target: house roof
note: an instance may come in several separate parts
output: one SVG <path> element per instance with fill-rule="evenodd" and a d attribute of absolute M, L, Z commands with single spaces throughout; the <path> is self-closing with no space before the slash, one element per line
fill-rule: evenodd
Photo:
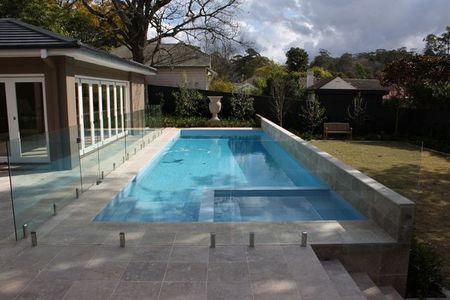
<path fill-rule="evenodd" d="M 15 19 L 5 18 L 0 18 L 0 50 L 25 50 L 40 49 L 53 50 L 60 55 L 68 55 L 72 52 L 57 52 L 58 49 L 63 50 L 75 49 L 98 60 L 108 61 L 110 66 L 115 63 L 117 65 L 128 65 L 127 71 L 132 69 L 137 72 L 156 73 L 155 69 L 133 61 L 124 59 L 115 55 L 109 53 L 92 47 L 72 38 L 61 35 L 47 30 Z M 48 55 L 52 55 L 52 52 L 48 52 Z M 16 54 L 20 55 L 20 51 Z"/>
<path fill-rule="evenodd" d="M 329 89 L 348 90 L 371 91 L 382 91 L 386 92 L 388 89 L 380 84 L 379 80 L 375 79 L 363 79 L 345 78 L 341 78 L 337 76 L 326 78 L 320 80 L 312 85 L 313 86 L 308 87 L 308 90 Z"/>
<path fill-rule="evenodd" d="M 156 46 L 156 43 L 148 43 L 144 49 L 144 64 L 156 67 L 200 67 L 211 68 L 211 57 L 207 54 L 201 51 L 199 48 L 181 42 L 174 44 L 160 44 L 158 50 L 155 54 L 152 65 L 151 58 Z M 112 53 L 124 58 L 131 58 L 132 56 L 131 51 L 124 46 L 122 46 L 113 50 Z"/>

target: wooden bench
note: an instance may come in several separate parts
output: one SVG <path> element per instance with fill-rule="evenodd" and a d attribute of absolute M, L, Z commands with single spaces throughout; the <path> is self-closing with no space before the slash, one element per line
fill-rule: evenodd
<path fill-rule="evenodd" d="M 352 128 L 351 128 L 349 123 L 341 122 L 334 122 L 330 123 L 324 123 L 324 138 L 327 139 L 329 133 L 336 134 L 348 134 L 351 140 L 352 138 Z"/>

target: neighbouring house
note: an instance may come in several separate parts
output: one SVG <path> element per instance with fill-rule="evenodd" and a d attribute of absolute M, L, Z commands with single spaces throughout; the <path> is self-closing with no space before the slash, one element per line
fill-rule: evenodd
<path fill-rule="evenodd" d="M 343 78 L 336 76 L 323 79 L 316 82 L 308 73 L 307 84 L 308 99 L 317 98 L 326 109 L 327 121 L 346 121 L 347 117 L 347 109 L 359 94 L 365 102 L 367 112 L 374 118 L 382 117 L 383 111 L 383 96 L 388 94 L 388 89 L 380 84 L 379 80 L 375 79 L 357 79 Z"/>
<path fill-rule="evenodd" d="M 184 84 L 190 88 L 208 90 L 211 80 L 215 73 L 211 67 L 211 56 L 203 52 L 197 47 L 180 42 L 175 44 L 160 44 L 158 50 L 155 52 L 156 43 L 148 43 L 144 49 L 145 65 L 154 67 L 158 69 L 158 76 L 152 76 L 147 78 L 147 82 L 152 85 L 174 87 L 178 87 Z M 122 46 L 112 51 L 114 54 L 127 59 L 131 59 L 132 55 L 130 50 L 124 46 Z M 154 52 L 153 63 L 151 59 Z"/>
<path fill-rule="evenodd" d="M 93 48 L 78 41 L 14 19 L 0 19 L 0 159 L 5 161 L 7 157 L 5 143 L 9 140 L 9 162 L 28 163 L 54 163 L 56 168 L 71 168 L 79 163 L 78 152 L 82 155 L 106 143 L 111 142 L 128 134 L 127 128 L 143 125 L 144 119 L 145 89 L 145 78 L 157 74 L 155 69 Z"/>

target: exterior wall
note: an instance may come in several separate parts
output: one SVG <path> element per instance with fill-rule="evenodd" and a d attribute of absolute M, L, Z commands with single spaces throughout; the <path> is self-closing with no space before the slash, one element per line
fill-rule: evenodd
<path fill-rule="evenodd" d="M 132 120 L 131 127 L 145 127 L 145 117 L 144 113 L 145 108 L 146 88 L 145 76 L 137 74 L 130 73 L 129 77 L 130 85 L 130 108 L 132 115 Z"/>
<path fill-rule="evenodd" d="M 176 68 L 158 68 L 158 72 L 156 76 L 151 76 L 147 77 L 147 82 L 152 85 L 165 86 L 178 87 L 187 80 L 187 86 L 191 88 L 207 90 L 209 87 L 209 79 L 207 73 L 208 72 L 206 67 L 199 68 L 189 67 L 180 68 L 174 67 Z"/>
<path fill-rule="evenodd" d="M 47 117 L 47 123 L 49 135 L 49 144 L 51 161 L 58 168 L 70 168 L 78 164 L 78 157 L 73 154 L 78 152 L 76 141 L 78 136 L 75 89 L 75 75 L 129 81 L 130 108 L 133 119 L 131 126 L 143 126 L 144 122 L 145 92 L 145 76 L 138 74 L 113 69 L 78 61 L 70 57 L 60 56 L 62 57 L 49 57 L 45 59 L 37 58 L 0 58 L 1 74 L 13 75 L 28 74 L 44 74 L 45 82 Z"/>

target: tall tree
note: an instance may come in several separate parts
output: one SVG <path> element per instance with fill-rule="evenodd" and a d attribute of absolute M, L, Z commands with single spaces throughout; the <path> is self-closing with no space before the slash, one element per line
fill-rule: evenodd
<path fill-rule="evenodd" d="M 283 122 L 284 118 L 294 102 L 304 94 L 304 90 L 300 87 L 299 82 L 299 78 L 295 75 L 277 72 L 268 79 L 267 85 L 270 91 L 270 95 L 272 96 L 272 109 L 277 119 L 280 126 L 283 126 Z"/>
<path fill-rule="evenodd" d="M 234 71 L 237 78 L 233 79 L 237 81 L 242 81 L 248 79 L 254 75 L 256 70 L 271 63 L 269 62 L 271 61 L 267 58 L 259 54 L 256 50 L 252 48 L 248 48 L 245 55 L 238 55 L 234 56 L 232 60 L 234 67 Z"/>
<path fill-rule="evenodd" d="M 133 60 L 144 63 L 144 48 L 147 43 L 156 43 L 152 56 L 152 63 L 154 55 L 159 49 L 162 38 L 172 38 L 190 40 L 208 39 L 214 41 L 218 39 L 236 39 L 238 26 L 234 19 L 239 0 L 219 0 L 215 1 L 193 0 L 81 0 L 87 9 L 96 17 L 107 22 L 119 36 L 120 42 L 132 52 Z M 151 35 L 148 39 L 149 29 Z"/>
<path fill-rule="evenodd" d="M 286 64 L 289 70 L 290 71 L 297 72 L 306 71 L 306 70 L 308 66 L 308 53 L 303 49 L 296 47 L 297 48 L 291 47 L 286 53 L 286 55 L 287 59 Z"/>
<path fill-rule="evenodd" d="M 424 54 L 427 55 L 450 55 L 450 26 L 447 26 L 446 31 L 439 36 L 434 34 L 429 34 L 424 40 L 426 44 L 424 50 Z"/>
<path fill-rule="evenodd" d="M 80 2 L 73 0 L 2 0 L 0 3 L 0 17 L 15 18 L 34 25 L 74 38 L 98 48 L 103 48 L 107 49 L 117 45 L 117 41 L 108 24 L 100 21 L 93 17 Z"/>
<path fill-rule="evenodd" d="M 381 76 L 381 83 L 386 86 L 390 86 L 395 89 L 397 95 L 393 100 L 396 107 L 396 111 L 395 134 L 398 130 L 398 121 L 401 108 L 408 107 L 418 107 L 429 108 L 434 105 L 440 103 L 448 106 L 450 97 L 450 56 L 446 55 L 442 56 L 436 56 L 414 55 L 416 56 L 402 58 L 387 65 Z"/>

